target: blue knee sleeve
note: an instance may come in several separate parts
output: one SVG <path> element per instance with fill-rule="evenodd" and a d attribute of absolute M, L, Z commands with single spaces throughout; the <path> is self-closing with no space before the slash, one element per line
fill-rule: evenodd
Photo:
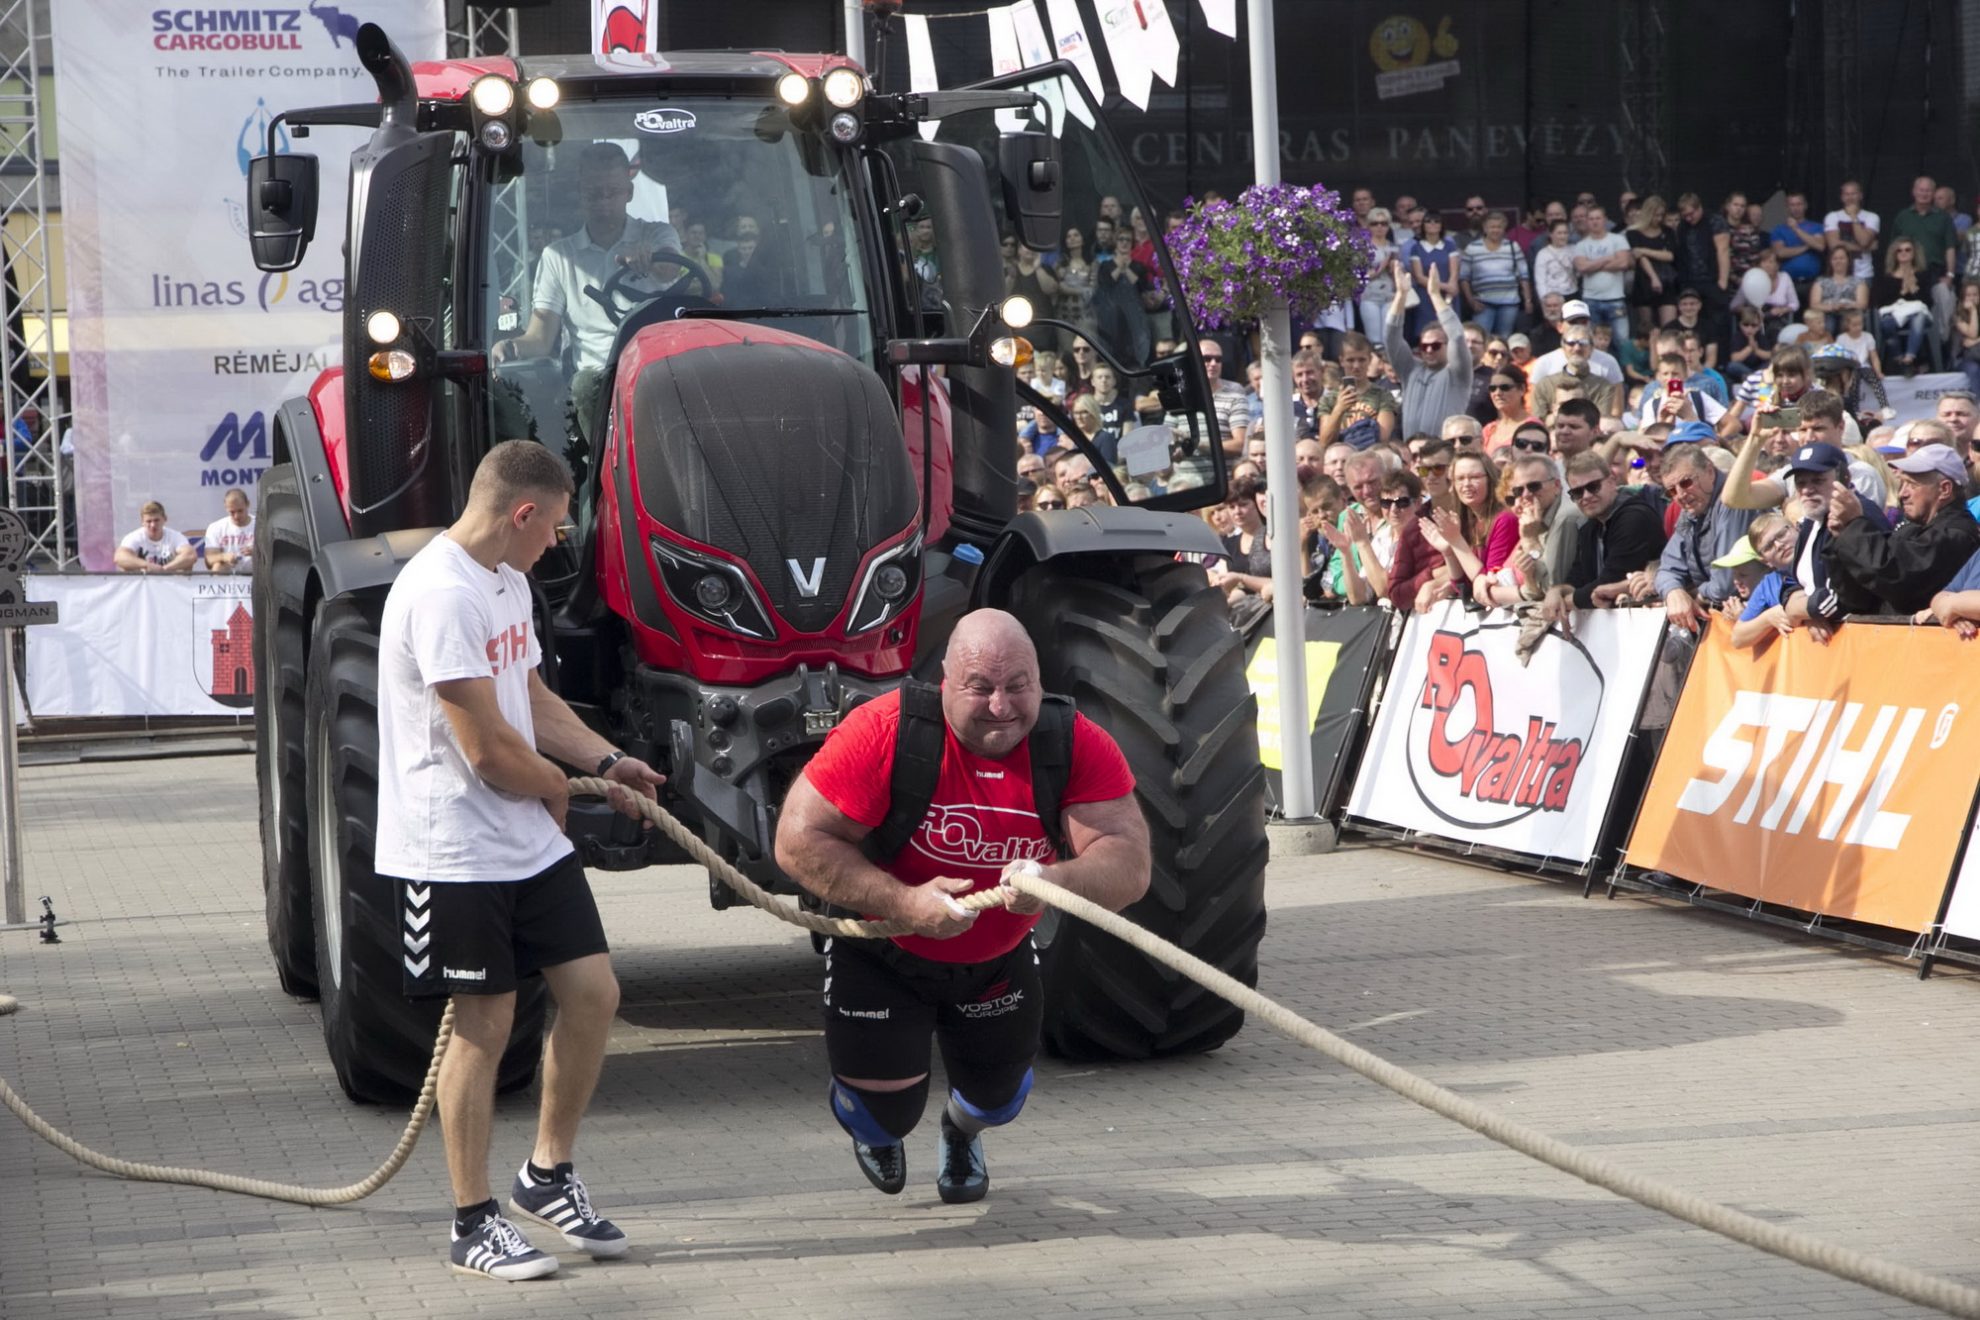
<path fill-rule="evenodd" d="M 1019 1081 L 1014 1094 L 1007 1101 L 994 1107 L 984 1108 L 973 1103 L 959 1091 L 951 1089 L 951 1098 L 962 1109 L 988 1126 L 1006 1125 L 1018 1116 L 1033 1085 L 1034 1076 L 1032 1068 L 1027 1068 Z"/>
<path fill-rule="evenodd" d="M 916 1125 L 925 1106 L 928 1084 L 925 1076 L 919 1083 L 900 1091 L 882 1092 L 863 1090 L 834 1079 L 829 1090 L 829 1104 L 834 1117 L 845 1131 L 857 1141 L 868 1146 L 888 1146 L 898 1144 Z"/>

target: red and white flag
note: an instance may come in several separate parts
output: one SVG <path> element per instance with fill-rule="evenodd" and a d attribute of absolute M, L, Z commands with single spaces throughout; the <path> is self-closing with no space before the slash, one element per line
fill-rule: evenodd
<path fill-rule="evenodd" d="M 592 50 L 595 55 L 608 56 L 616 54 L 652 54 L 658 51 L 658 0 L 592 0 Z"/>

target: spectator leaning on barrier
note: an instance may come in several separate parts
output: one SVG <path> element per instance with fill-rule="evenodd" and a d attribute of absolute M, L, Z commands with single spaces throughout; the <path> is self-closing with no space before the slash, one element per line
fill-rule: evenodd
<path fill-rule="evenodd" d="M 222 498 L 226 515 L 210 524 L 205 533 L 203 550 L 206 567 L 213 572 L 248 573 L 252 571 L 252 554 L 254 546 L 255 523 L 246 493 L 236 488 L 227 490 Z"/>
<path fill-rule="evenodd" d="M 1766 571 L 1743 593 L 1745 597 L 1729 636 L 1734 647 L 1751 648 L 1772 637 L 1791 633 L 1797 625 L 1781 602 L 1795 554 L 1797 536 L 1793 524 L 1780 512 L 1767 512 L 1755 518 L 1746 537 L 1714 566 L 1732 569 L 1738 585 L 1740 568 L 1748 556 Z"/>
<path fill-rule="evenodd" d="M 1891 463 L 1899 477 L 1899 503 L 1905 518 L 1895 531 L 1882 531 L 1865 515 L 1862 501 L 1844 485 L 1832 492 L 1828 525 L 1835 538 L 1828 554 L 1831 578 L 1855 584 L 1880 603 L 1879 612 L 1913 615 L 1929 607 L 1934 596 L 1952 581 L 1980 545 L 1980 528 L 1965 503 L 1967 468 L 1953 448 L 1933 443 Z"/>
<path fill-rule="evenodd" d="M 123 539 L 115 554 L 115 564 L 121 571 L 136 573 L 190 573 L 196 559 L 195 552 L 188 538 L 166 525 L 166 510 L 160 502 L 150 500 L 140 508 L 141 526 Z"/>
<path fill-rule="evenodd" d="M 1549 619 L 1564 620 L 1572 609 L 1611 608 L 1631 592 L 1632 581 L 1656 564 L 1665 546 L 1662 516 L 1654 501 L 1635 491 L 1618 487 L 1606 456 L 1591 452 L 1576 455 L 1566 463 L 1566 492 L 1585 518 L 1576 533 L 1574 555 L 1563 578 L 1550 590 L 1545 607 Z"/>
<path fill-rule="evenodd" d="M 1580 512 L 1564 495 L 1560 471 L 1554 460 L 1540 454 L 1526 454 L 1511 461 L 1510 499 L 1518 520 L 1519 541 L 1502 571 L 1482 577 L 1473 583 L 1473 599 L 1484 606 L 1512 606 L 1524 601 L 1541 599 L 1548 588 L 1565 580 L 1574 556 L 1577 533 L 1583 520 Z"/>
<path fill-rule="evenodd" d="M 1373 554 L 1370 539 L 1356 540 L 1355 548 L 1369 587 L 1403 614 L 1412 611 L 1419 593 L 1443 564 L 1443 556 L 1425 539 L 1420 525 L 1419 510 L 1422 500 L 1422 486 L 1412 472 L 1390 472 L 1382 479 L 1379 505 L 1394 547 L 1393 556 L 1386 566 Z"/>
<path fill-rule="evenodd" d="M 1923 625 L 1935 622 L 1958 633 L 1961 638 L 1970 641 L 1980 634 L 1980 552 L 1976 552 L 1945 587 L 1934 596 L 1929 605 L 1915 612 L 1912 623 Z"/>
<path fill-rule="evenodd" d="M 1457 313 L 1450 305 L 1434 267 L 1426 279 L 1427 298 L 1436 318 L 1423 326 L 1413 350 L 1404 334 L 1402 288 L 1391 305 L 1386 341 L 1390 360 L 1402 383 L 1400 418 L 1404 435 L 1435 430 L 1447 416 L 1465 412 L 1472 388 L 1473 363 Z"/>
<path fill-rule="evenodd" d="M 1717 606 L 1733 593 L 1730 571 L 1714 567 L 1713 561 L 1727 553 L 1745 535 L 1754 513 L 1724 504 L 1720 496 L 1726 479 L 1706 454 L 1706 445 L 1685 442 L 1664 450 L 1661 477 L 1666 493 L 1680 511 L 1655 572 L 1648 584 L 1663 601 L 1671 624 L 1684 633 L 1695 633 Z M 1642 575 L 1633 580 L 1631 595 L 1644 595 Z"/>

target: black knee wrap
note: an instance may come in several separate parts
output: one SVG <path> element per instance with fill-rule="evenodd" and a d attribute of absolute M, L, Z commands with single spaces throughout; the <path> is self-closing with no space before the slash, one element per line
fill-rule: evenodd
<path fill-rule="evenodd" d="M 1015 1118 L 1031 1088 L 1033 1077 L 1029 1059 L 977 1069 L 954 1059 L 949 1061 L 952 1095 L 971 1113 L 993 1126 L 1007 1123 Z"/>
<path fill-rule="evenodd" d="M 835 1078 L 832 1086 L 831 1101 L 834 1116 L 843 1128 L 858 1141 L 873 1146 L 895 1144 L 912 1132 L 924 1112 L 930 1081 L 925 1077 L 900 1091 L 877 1091 L 855 1087 Z"/>

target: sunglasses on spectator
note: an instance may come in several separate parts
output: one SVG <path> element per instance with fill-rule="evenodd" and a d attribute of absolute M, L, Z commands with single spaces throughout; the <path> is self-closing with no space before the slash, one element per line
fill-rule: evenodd
<path fill-rule="evenodd" d="M 1416 352 L 1427 352 L 1440 350 L 1446 347 L 1445 340 L 1421 341 L 1416 345 Z"/>
<path fill-rule="evenodd" d="M 1220 362 L 1224 359 L 1222 353 L 1206 353 L 1202 355 L 1205 362 L 1210 362 L 1215 361 Z"/>
<path fill-rule="evenodd" d="M 1550 448 L 1550 442 L 1546 440 L 1530 438 L 1524 439 L 1515 438 L 1511 443 L 1511 447 L 1525 452 L 1546 453 Z"/>
<path fill-rule="evenodd" d="M 1057 500 L 1040 499 L 1034 502 L 1034 510 L 1062 509 L 1066 507 L 1063 501 Z"/>
<path fill-rule="evenodd" d="M 1690 492 L 1696 486 L 1696 479 L 1688 476 L 1678 478 L 1674 484 L 1665 488 L 1667 496 L 1674 498 L 1678 495 Z"/>
<path fill-rule="evenodd" d="M 1565 339 L 1562 342 L 1564 348 L 1589 347 L 1592 345 L 1592 340 L 1583 338 Z"/>
<path fill-rule="evenodd" d="M 1488 385 L 1488 392 L 1510 392 L 1515 391 L 1518 387 L 1514 382 L 1494 382 Z"/>
<path fill-rule="evenodd" d="M 1400 510 L 1411 507 L 1416 503 L 1411 496 L 1403 495 L 1402 496 L 1384 497 L 1378 502 L 1382 507 L 1393 510 Z"/>
<path fill-rule="evenodd" d="M 1415 465 L 1415 470 L 1418 474 L 1426 476 L 1445 473 L 1450 470 L 1452 464 L 1448 462 L 1436 463 L 1424 463 L 1420 462 Z"/>
<path fill-rule="evenodd" d="M 1483 352 L 1483 356 L 1487 358 L 1504 357 L 1507 351 L 1503 346 L 1493 346 L 1486 348 Z"/>
<path fill-rule="evenodd" d="M 1544 491 L 1547 483 L 1544 479 L 1511 485 L 1510 492 L 1513 496 L 1526 495 L 1537 499 Z"/>
<path fill-rule="evenodd" d="M 1481 205 L 1474 206 L 1468 205 L 1464 208 L 1467 214 L 1474 214 L 1483 213 L 1486 208 Z"/>
<path fill-rule="evenodd" d="M 1573 500 L 1578 501 L 1584 498 L 1592 496 L 1599 492 L 1603 485 L 1605 479 L 1599 478 L 1594 481 L 1577 486 L 1567 488 L 1566 493 Z"/>

